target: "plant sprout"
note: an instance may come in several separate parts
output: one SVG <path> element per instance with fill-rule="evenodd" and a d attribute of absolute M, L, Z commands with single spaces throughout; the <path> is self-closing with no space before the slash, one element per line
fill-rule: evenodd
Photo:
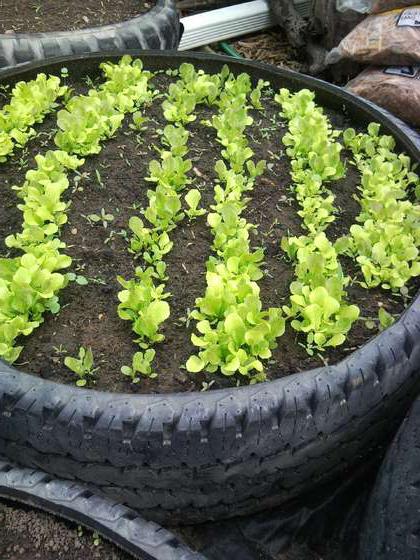
<path fill-rule="evenodd" d="M 81 346 L 78 353 L 78 358 L 69 356 L 65 356 L 64 362 L 65 366 L 76 374 L 78 378 L 75 384 L 80 387 L 86 386 L 89 381 L 95 382 L 93 379 L 95 372 L 99 369 L 94 367 L 94 360 L 92 351 L 90 347 L 87 349 Z"/>
<path fill-rule="evenodd" d="M 107 213 L 102 207 L 100 214 L 95 214 L 95 213 L 84 216 L 87 219 L 89 223 L 96 224 L 101 223 L 102 225 L 105 229 L 107 228 L 109 223 L 110 223 L 115 219 L 113 214 Z"/>

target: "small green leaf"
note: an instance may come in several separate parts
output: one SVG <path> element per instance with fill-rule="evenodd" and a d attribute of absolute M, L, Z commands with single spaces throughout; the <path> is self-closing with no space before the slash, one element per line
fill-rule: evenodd
<path fill-rule="evenodd" d="M 128 366 L 123 366 L 121 367 L 121 371 L 124 375 L 128 376 L 131 376 L 132 372 L 132 369 Z"/>
<path fill-rule="evenodd" d="M 187 360 L 186 365 L 186 370 L 192 373 L 196 373 L 202 371 L 205 366 L 205 362 L 195 355 L 193 355 Z"/>
<path fill-rule="evenodd" d="M 78 373 L 81 371 L 80 368 L 80 362 L 78 359 L 71 357 L 67 356 L 66 358 L 65 356 L 64 362 L 65 366 L 73 371 L 73 372 Z"/>
<path fill-rule="evenodd" d="M 190 208 L 194 210 L 196 210 L 201 199 L 201 194 L 199 190 L 197 189 L 192 189 L 185 195 L 185 200 Z"/>
<path fill-rule="evenodd" d="M 378 316 L 380 324 L 383 329 L 385 329 L 389 327 L 395 322 L 395 318 L 388 312 L 386 310 L 383 306 L 379 308 Z"/>
<path fill-rule="evenodd" d="M 86 285 L 88 284 L 88 280 L 85 276 L 79 275 L 76 278 L 76 283 L 79 285 Z"/>

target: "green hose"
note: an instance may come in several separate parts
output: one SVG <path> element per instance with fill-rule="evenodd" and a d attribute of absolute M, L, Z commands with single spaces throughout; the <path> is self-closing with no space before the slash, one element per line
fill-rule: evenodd
<path fill-rule="evenodd" d="M 242 56 L 233 46 L 226 42 L 220 42 L 219 45 L 222 50 L 227 54 L 232 57 L 240 59 L 244 58 Z"/>

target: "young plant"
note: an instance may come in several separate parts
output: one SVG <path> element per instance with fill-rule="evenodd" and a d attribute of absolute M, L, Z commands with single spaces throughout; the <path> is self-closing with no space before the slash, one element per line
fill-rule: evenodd
<path fill-rule="evenodd" d="M 143 271 L 139 266 L 136 270 L 136 278 L 128 280 L 128 281 L 118 276 L 118 280 L 124 289 L 118 293 L 118 297 L 120 301 L 118 308 L 118 314 L 121 319 L 131 321 L 133 330 L 138 336 L 137 342 L 142 349 L 147 349 L 150 344 L 160 342 L 164 340 L 163 334 L 159 333 L 159 326 L 170 316 L 170 311 L 169 304 L 164 300 L 169 297 L 170 293 L 164 293 L 164 284 L 155 285 L 153 278 L 154 269 L 151 267 Z"/>
<path fill-rule="evenodd" d="M 157 185 L 154 190 L 147 190 L 148 205 L 142 212 L 147 223 L 137 216 L 130 217 L 129 228 L 132 233 L 129 250 L 148 265 L 145 270 L 139 267 L 136 271 L 136 278 L 128 281 L 118 278 L 125 289 L 119 293 L 120 303 L 118 307 L 119 316 L 123 319 L 132 321 L 134 332 L 140 336 L 137 340 L 141 348 L 148 349 L 149 345 L 162 341 L 164 337 L 159 331 L 161 325 L 170 315 L 169 305 L 165 300 L 171 295 L 164 291 L 167 278 L 165 274 L 166 266 L 163 260 L 172 249 L 173 245 L 169 235 L 186 214 L 191 218 L 203 214 L 204 210 L 198 208 L 200 193 L 195 189 L 190 190 L 185 199 L 189 208 L 185 214 L 182 210 L 181 193 L 191 181 L 188 174 L 192 167 L 191 159 L 187 159 L 189 134 L 184 125 L 195 120 L 194 110 L 198 103 L 212 103 L 216 101 L 223 79 L 222 75 L 210 76 L 201 71 L 196 72 L 191 64 L 182 64 L 179 70 L 180 80 L 169 87 L 169 91 L 162 105 L 165 118 L 171 122 L 160 131 L 162 148 L 158 148 L 160 159 L 151 161 L 149 165 L 149 176 L 146 180 Z M 131 368 L 131 373 L 135 378 L 136 372 Z M 161 282 L 155 285 L 155 280 Z"/>
<path fill-rule="evenodd" d="M 136 384 L 141 380 L 138 374 L 142 375 L 146 377 L 153 378 L 157 377 L 157 373 L 153 372 L 152 365 L 155 355 L 155 350 L 151 349 L 148 349 L 143 352 L 140 351 L 135 353 L 132 359 L 132 366 L 122 366 L 121 369 L 122 374 L 131 378 L 132 383 Z"/>
<path fill-rule="evenodd" d="M 384 307 L 380 307 L 378 313 L 378 318 L 380 326 L 380 330 L 384 330 L 390 327 L 395 321 L 395 319 Z"/>
<path fill-rule="evenodd" d="M 47 76 L 41 72 L 36 79 L 28 82 L 20 81 L 13 88 L 10 103 L 4 105 L 0 113 L 0 162 L 5 162 L 13 152 L 16 146 L 21 148 L 36 134 L 32 126 L 43 121 L 45 115 L 55 110 L 58 105 L 57 99 L 67 94 L 69 88 L 60 85 L 60 78 L 53 76 Z"/>
<path fill-rule="evenodd" d="M 66 275 L 68 281 L 73 282 L 74 282 L 79 285 L 84 286 L 82 285 L 87 285 L 89 282 L 88 278 L 87 278 L 83 275 L 79 275 L 72 272 L 68 272 Z"/>
<path fill-rule="evenodd" d="M 162 105 L 165 117 L 168 121 L 184 125 L 195 120 L 194 112 L 197 104 L 203 103 L 212 104 L 217 100 L 225 80 L 229 74 L 229 69 L 225 65 L 220 74 L 212 75 L 204 73 L 202 70 L 196 70 L 192 64 L 186 63 L 182 63 L 179 69 L 179 74 L 180 78 L 177 82 L 170 85 L 167 98 Z"/>
<path fill-rule="evenodd" d="M 76 382 L 76 386 L 83 387 L 90 381 L 94 383 L 94 374 L 99 368 L 94 368 L 94 360 L 92 351 L 90 347 L 87 349 L 81 346 L 78 353 L 78 358 L 69 356 L 64 357 L 64 362 L 65 366 L 76 374 L 78 378 Z"/>
<path fill-rule="evenodd" d="M 344 176 L 345 168 L 340 158 L 342 147 L 336 140 L 339 132 L 333 130 L 327 118 L 321 109 L 314 104 L 314 92 L 304 89 L 292 95 L 287 89 L 281 89 L 274 99 L 282 106 L 282 114 L 288 121 L 288 131 L 284 136 L 282 141 L 287 148 L 286 153 L 291 159 L 292 176 L 296 198 L 301 207 L 299 214 L 302 218 L 304 227 L 313 235 L 326 229 L 335 218 L 334 195 L 326 188 L 325 183 L 332 180 L 336 180 Z"/>
<path fill-rule="evenodd" d="M 372 330 L 378 327 L 380 332 L 390 327 L 395 321 L 395 317 L 391 314 L 382 306 L 379 309 L 377 318 L 371 317 L 360 318 L 364 320 L 365 328 Z"/>
<path fill-rule="evenodd" d="M 263 110 L 263 106 L 261 102 L 262 91 L 270 86 L 270 82 L 260 79 L 259 79 L 256 87 L 252 90 L 250 94 L 250 98 L 251 102 L 254 107 L 255 108 L 259 110 Z"/>
<path fill-rule="evenodd" d="M 197 189 L 192 189 L 185 195 L 185 201 L 188 206 L 188 210 L 185 212 L 189 219 L 192 220 L 196 218 L 205 214 L 206 212 L 204 208 L 199 209 L 198 207 L 200 203 L 201 199 L 201 192 Z"/>
<path fill-rule="evenodd" d="M 198 335 L 193 332 L 191 340 L 200 350 L 187 360 L 186 369 L 193 373 L 205 370 L 211 373 L 218 371 L 227 376 L 240 375 L 254 383 L 265 379 L 263 361 L 270 358 L 276 339 L 284 333 L 285 323 L 280 308 L 273 308 L 263 311 L 256 281 L 262 277 L 261 264 L 263 257 L 263 249 L 251 250 L 248 232 L 255 227 L 240 216 L 248 203 L 243 194 L 252 189 L 256 178 L 264 170 L 265 162 L 260 162 L 256 165 L 249 159 L 254 155 L 247 142 L 244 129 L 253 122 L 247 111 L 246 97 L 250 90 L 249 76 L 241 75 L 236 78 L 230 76 L 226 78 L 224 88 L 218 101 L 219 113 L 212 120 L 212 126 L 216 129 L 218 140 L 222 146 L 222 155 L 225 161 L 217 161 L 215 168 L 219 180 L 215 188 L 215 204 L 211 207 L 212 212 L 208 214 L 208 222 L 214 239 L 212 247 L 215 253 L 207 261 L 206 288 L 204 296 L 196 299 L 195 308 L 189 316 L 196 320 Z"/>
<path fill-rule="evenodd" d="M 140 111 L 136 111 L 133 115 L 132 121 L 134 121 L 129 126 L 130 128 L 139 132 L 143 132 L 147 129 L 147 125 L 146 127 L 145 124 L 149 119 L 148 118 L 143 116 L 143 115 Z"/>
<path fill-rule="evenodd" d="M 281 247 L 295 263 L 295 271 L 296 281 L 291 284 L 290 306 L 283 306 L 283 310 L 291 322 L 292 329 L 306 334 L 306 350 L 311 356 L 315 351 L 319 352 L 330 346 L 338 346 L 344 343 L 347 333 L 359 316 L 359 308 L 346 302 L 346 287 L 350 279 L 343 275 L 336 248 L 326 237 L 325 230 L 335 218 L 334 196 L 325 186 L 325 182 L 343 177 L 345 169 L 340 157 L 342 146 L 335 140 L 339 133 L 333 130 L 322 110 L 314 102 L 314 93 L 306 89 L 293 94 L 283 88 L 275 98 L 282 108 L 282 115 L 288 120 L 288 131 L 283 138 L 283 142 L 287 147 L 286 153 L 291 157 L 291 175 L 294 182 L 294 191 L 301 208 L 298 213 L 302 218 L 304 227 L 308 230 L 308 234 L 298 237 L 282 238 Z"/>
<path fill-rule="evenodd" d="M 347 129 L 343 136 L 346 147 L 352 150 L 355 164 L 361 173 L 361 181 L 356 198 L 362 210 L 356 219 L 358 223 L 351 226 L 349 235 L 338 240 L 336 244 L 337 250 L 354 258 L 358 264 L 363 275 L 362 287 L 371 288 L 381 285 L 383 288 L 398 291 L 413 277 L 420 275 L 420 205 L 409 200 L 411 190 L 416 191 L 420 185 L 419 177 L 411 168 L 410 158 L 406 155 L 394 153 L 395 142 L 392 137 L 379 134 L 379 124 L 370 123 L 367 134 L 363 133 L 356 134 L 355 129 Z"/>
<path fill-rule="evenodd" d="M 93 90 L 86 96 L 78 96 L 70 99 L 61 118 L 62 130 L 55 135 L 56 144 L 64 146 L 64 150 L 49 151 L 44 156 L 36 155 L 36 168 L 27 171 L 24 184 L 16 189 L 22 201 L 18 206 L 23 215 L 22 231 L 6 237 L 6 245 L 15 250 L 15 257 L 0 260 L 1 273 L 0 278 L 0 357 L 10 362 L 15 361 L 22 349 L 14 345 L 19 336 L 27 336 L 42 323 L 44 312 L 57 313 L 60 309 L 58 294 L 68 283 L 68 277 L 59 271 L 70 266 L 71 258 L 64 254 L 65 244 L 59 240 L 60 227 L 67 222 L 68 203 L 61 198 L 69 184 L 67 173 L 81 166 L 85 162 L 71 153 L 83 154 L 98 153 L 101 143 L 112 133 L 126 111 L 133 111 L 142 103 L 150 100 L 152 94 L 147 89 L 150 72 L 142 75 L 141 63 L 135 61 L 132 65 L 130 57 L 124 57 L 118 64 L 105 64 L 104 71 L 110 77 L 97 90 Z"/>
<path fill-rule="evenodd" d="M 96 224 L 102 223 L 103 228 L 107 228 L 109 223 L 110 223 L 114 220 L 114 216 L 112 214 L 108 213 L 102 208 L 100 214 L 95 214 L 95 213 L 84 216 L 89 222 L 89 223 Z"/>

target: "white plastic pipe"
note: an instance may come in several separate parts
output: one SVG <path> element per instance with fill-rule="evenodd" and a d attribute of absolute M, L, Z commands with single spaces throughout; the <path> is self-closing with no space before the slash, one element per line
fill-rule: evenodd
<path fill-rule="evenodd" d="M 266 0 L 253 0 L 253 1 L 210 11 L 182 18 L 181 22 L 185 29 L 178 50 L 183 51 L 192 49 L 231 38 L 263 30 L 275 25 Z M 310 0 L 295 0 L 296 9 L 304 16 L 309 14 Z"/>

